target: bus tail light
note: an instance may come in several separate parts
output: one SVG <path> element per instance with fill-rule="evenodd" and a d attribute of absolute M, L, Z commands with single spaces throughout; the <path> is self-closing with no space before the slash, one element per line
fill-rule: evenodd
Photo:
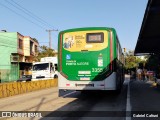
<path fill-rule="evenodd" d="M 66 86 L 70 86 L 70 84 L 66 84 Z"/>

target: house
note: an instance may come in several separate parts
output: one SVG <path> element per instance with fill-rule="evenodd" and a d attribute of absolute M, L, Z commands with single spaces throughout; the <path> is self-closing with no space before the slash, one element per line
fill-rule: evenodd
<path fill-rule="evenodd" d="M 20 78 L 23 74 L 31 74 L 30 71 L 32 64 L 32 63 L 34 59 L 37 54 L 39 44 L 38 43 L 36 40 L 28 36 L 24 36 L 21 34 L 17 32 L 12 32 L 2 31 L 4 32 L 0 32 L 0 81 L 2 82 L 6 82 L 15 81 Z"/>

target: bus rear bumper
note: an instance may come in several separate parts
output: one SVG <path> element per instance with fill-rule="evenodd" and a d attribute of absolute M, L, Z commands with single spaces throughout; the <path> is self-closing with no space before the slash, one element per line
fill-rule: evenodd
<path fill-rule="evenodd" d="M 57 76 L 59 76 L 58 81 L 58 87 L 61 91 L 61 89 L 64 90 L 82 90 L 80 91 L 85 90 L 116 90 L 116 74 L 114 71 L 110 76 L 105 79 L 101 81 L 70 81 L 65 78 L 60 74 Z"/>

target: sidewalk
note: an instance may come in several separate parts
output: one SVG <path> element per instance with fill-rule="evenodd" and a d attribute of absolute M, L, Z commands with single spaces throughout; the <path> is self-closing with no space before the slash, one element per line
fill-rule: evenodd
<path fill-rule="evenodd" d="M 155 81 L 151 80 L 139 80 L 136 78 L 133 79 L 132 77 L 132 80 L 141 81 L 148 84 L 152 85 L 152 87 L 156 87 L 157 85 L 157 83 Z"/>
<path fill-rule="evenodd" d="M 159 100 L 160 98 L 160 91 L 154 86 L 155 82 L 154 81 L 150 81 L 146 80 L 148 81 L 137 80 L 135 79 L 130 81 L 130 92 L 131 90 L 130 94 L 131 98 L 129 99 L 131 99 L 132 111 L 159 111 L 159 107 L 158 107 L 160 104 Z"/>

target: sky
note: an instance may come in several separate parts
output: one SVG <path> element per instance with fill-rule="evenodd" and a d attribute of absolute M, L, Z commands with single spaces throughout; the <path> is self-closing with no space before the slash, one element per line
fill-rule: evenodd
<path fill-rule="evenodd" d="M 59 30 L 57 31 L 52 31 L 51 35 L 52 41 L 52 48 L 57 50 L 58 38 L 58 33 L 63 30 L 74 28 L 89 27 L 111 27 L 116 29 L 119 40 L 122 48 L 126 48 L 128 50 L 134 50 L 136 45 L 137 41 L 144 15 L 148 0 L 0 0 L 0 30 L 7 30 L 7 32 L 18 32 L 25 36 L 31 36 L 32 38 L 36 38 L 39 42 L 41 47 L 43 45 L 49 46 L 49 36 L 47 30 Z"/>

